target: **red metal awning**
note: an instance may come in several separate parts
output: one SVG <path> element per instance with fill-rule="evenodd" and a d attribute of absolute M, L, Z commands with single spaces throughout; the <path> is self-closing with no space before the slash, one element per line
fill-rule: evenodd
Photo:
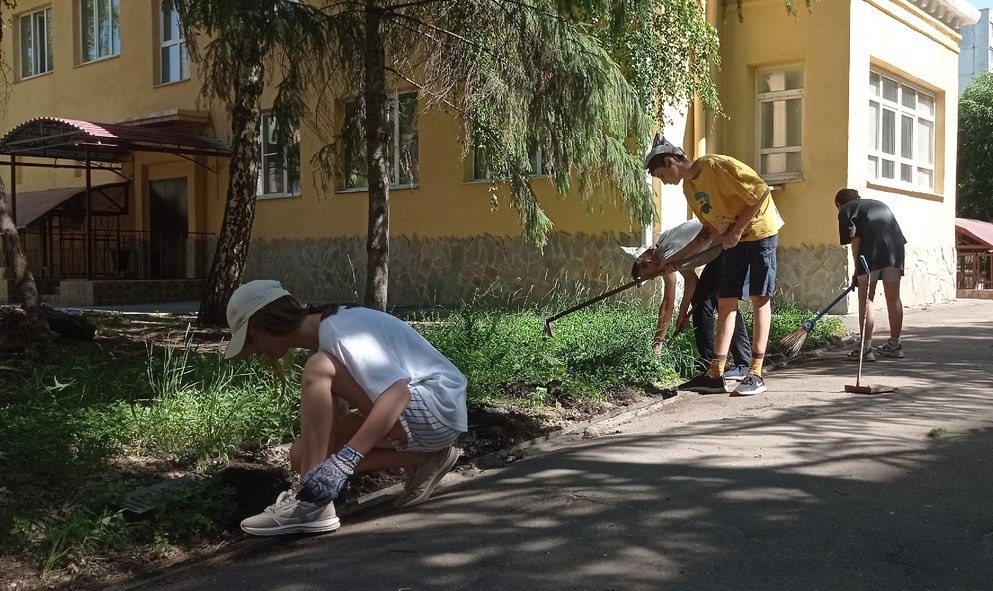
<path fill-rule="evenodd" d="M 993 223 L 977 220 L 965 218 L 956 218 L 955 221 L 956 230 L 968 236 L 989 248 L 993 250 Z"/>
<path fill-rule="evenodd" d="M 133 152 L 159 152 L 193 156 L 198 155 L 227 157 L 231 155 L 231 147 L 219 140 L 172 130 L 48 117 L 27 120 L 8 132 L 0 141 L 0 154 L 31 157 L 75 160 L 82 162 L 89 158 L 92 162 L 121 163 Z"/>

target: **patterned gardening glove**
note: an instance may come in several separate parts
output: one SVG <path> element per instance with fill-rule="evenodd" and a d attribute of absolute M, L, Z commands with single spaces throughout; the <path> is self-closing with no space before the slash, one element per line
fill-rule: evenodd
<path fill-rule="evenodd" d="M 296 493 L 296 498 L 301 501 L 317 504 L 328 504 L 338 496 L 348 477 L 354 473 L 354 469 L 364 456 L 346 445 L 341 451 L 332 455 L 326 460 L 309 471 L 301 480 L 301 489 Z"/>

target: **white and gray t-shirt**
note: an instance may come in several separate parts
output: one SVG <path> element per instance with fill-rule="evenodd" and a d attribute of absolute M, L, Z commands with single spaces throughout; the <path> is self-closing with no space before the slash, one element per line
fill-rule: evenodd
<path fill-rule="evenodd" d="M 703 227 L 702 223 L 695 219 L 691 219 L 664 231 L 660 235 L 656 243 L 656 256 L 663 259 L 667 259 L 683 248 L 699 234 Z M 722 248 L 719 235 L 707 249 L 692 256 L 683 264 L 678 267 L 677 271 L 690 270 L 710 262 L 720 254 Z"/>
<path fill-rule="evenodd" d="M 331 354 L 345 366 L 370 398 L 374 401 L 392 384 L 405 379 L 413 386 L 422 385 L 432 395 L 425 395 L 424 400 L 438 420 L 454 430 L 467 431 L 466 391 L 468 379 L 419 333 L 405 322 L 387 313 L 364 307 L 342 308 L 321 322 L 319 333 L 319 348 Z"/>

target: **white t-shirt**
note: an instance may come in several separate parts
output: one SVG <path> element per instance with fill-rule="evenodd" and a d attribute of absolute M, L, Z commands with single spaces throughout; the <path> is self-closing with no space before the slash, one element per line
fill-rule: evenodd
<path fill-rule="evenodd" d="M 699 234 L 703 227 L 702 223 L 695 219 L 691 219 L 664 231 L 660 235 L 655 245 L 657 256 L 663 259 L 667 259 L 683 248 Z M 710 262 L 718 256 L 722 249 L 719 235 L 712 240 L 710 247 L 687 259 L 685 263 L 678 267 L 677 271 L 690 270 Z"/>
<path fill-rule="evenodd" d="M 421 385 L 430 395 L 424 395 L 424 401 L 439 421 L 451 428 L 463 432 L 467 430 L 466 389 L 468 380 L 453 364 L 412 327 L 405 322 L 389 314 L 369 308 L 359 307 L 347 308 L 342 306 L 338 311 L 321 322 L 319 333 L 319 348 L 331 354 L 345 366 L 373 402 L 390 386 L 400 380 L 409 380 L 410 385 Z"/>

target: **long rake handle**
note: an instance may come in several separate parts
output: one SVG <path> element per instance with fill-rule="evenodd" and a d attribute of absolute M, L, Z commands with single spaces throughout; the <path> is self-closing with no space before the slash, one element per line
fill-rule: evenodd
<path fill-rule="evenodd" d="M 634 280 L 603 293 L 596 297 L 586 301 L 546 318 L 546 326 L 557 319 L 589 306 L 618 293 L 636 286 L 649 279 L 655 278 L 654 276 L 641 279 Z"/>
<path fill-rule="evenodd" d="M 851 285 L 838 295 L 834 300 L 821 310 L 813 317 L 804 323 L 804 327 L 808 330 L 824 315 L 840 302 L 843 298 L 856 289 L 856 285 Z"/>

